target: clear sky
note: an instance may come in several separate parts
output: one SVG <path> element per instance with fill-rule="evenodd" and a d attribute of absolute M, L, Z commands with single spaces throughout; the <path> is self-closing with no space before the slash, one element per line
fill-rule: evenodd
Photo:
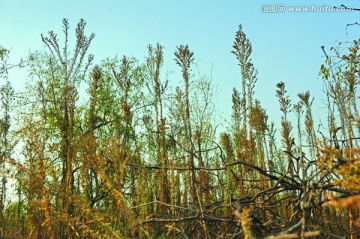
<path fill-rule="evenodd" d="M 95 56 L 95 63 L 99 63 L 104 58 L 124 55 L 133 56 L 142 61 L 147 55 L 146 45 L 160 42 L 165 48 L 165 63 L 164 70 L 174 71 L 173 76 L 181 80 L 181 75 L 173 60 L 176 47 L 181 44 L 189 44 L 202 74 L 209 75 L 212 71 L 212 78 L 218 90 L 217 102 L 219 110 L 229 117 L 231 113 L 231 94 L 233 86 L 240 88 L 240 72 L 234 56 L 230 53 L 235 34 L 240 23 L 253 44 L 253 62 L 259 72 L 257 85 L 255 89 L 256 98 L 260 99 L 273 121 L 279 120 L 277 100 L 275 96 L 275 85 L 280 81 L 284 81 L 291 96 L 295 98 L 297 93 L 310 90 L 318 103 L 323 98 L 321 81 L 318 76 L 320 65 L 325 61 L 320 45 L 328 49 L 338 41 L 350 41 L 359 37 L 360 28 L 355 26 L 346 28 L 347 24 L 359 21 L 360 12 L 290 12 L 289 6 L 338 6 L 342 4 L 360 8 L 360 0 L 320 0 L 316 1 L 306 0 L 188 0 L 85 0 L 0 0 L 0 45 L 11 49 L 11 61 L 16 62 L 19 58 L 28 54 L 29 50 L 38 50 L 45 49 L 39 34 L 54 30 L 61 39 L 62 18 L 69 18 L 72 33 L 79 19 L 84 18 L 87 22 L 86 32 L 97 34 L 90 50 Z M 18 89 L 24 85 L 25 78 L 16 72 L 11 72 L 10 79 L 13 85 Z M 286 4 L 284 13 L 268 13 L 261 10 L 269 10 L 269 5 Z"/>

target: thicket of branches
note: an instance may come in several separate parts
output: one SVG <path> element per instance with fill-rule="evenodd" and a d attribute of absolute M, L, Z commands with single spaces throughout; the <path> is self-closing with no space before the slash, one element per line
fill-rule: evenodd
<path fill-rule="evenodd" d="M 192 73 L 194 54 L 187 45 L 179 45 L 174 54 L 182 84 L 172 91 L 163 72 L 163 47 L 159 44 L 148 46 L 148 54 L 144 63 L 128 57 L 107 59 L 94 66 L 93 57 L 87 53 L 94 36 L 85 34 L 86 21 L 82 20 L 76 25 L 74 50 L 68 43 L 71 34 L 68 21 L 64 18 L 62 42 L 52 30 L 41 38 L 48 51 L 32 53 L 19 64 L 29 72 L 29 83 L 23 91 L 15 93 L 8 79 L 8 70 L 16 66 L 8 63 L 9 51 L 4 48 L 0 50 L 1 76 L 5 82 L 1 88 L 0 151 L 0 238 L 248 238 L 355 238 L 360 226 L 359 212 L 360 202 L 359 134 L 360 120 L 358 109 L 358 88 L 360 76 L 358 40 L 351 43 L 348 48 L 334 47 L 329 55 L 324 50 L 326 61 L 319 70 L 324 81 L 327 115 L 322 118 L 312 110 L 313 99 L 309 91 L 298 94 L 298 101 L 292 102 L 282 81 L 275 86 L 281 115 L 279 127 L 269 121 L 266 111 L 255 97 L 254 91 L 257 80 L 257 72 L 251 59 L 252 45 L 240 26 L 236 33 L 232 51 L 241 71 L 240 89 L 234 88 L 232 96 L 232 117 L 226 133 L 217 132 L 218 119 L 213 101 L 213 86 L 207 77 L 195 77 Z M 314 123 L 320 118 L 321 124 Z"/>

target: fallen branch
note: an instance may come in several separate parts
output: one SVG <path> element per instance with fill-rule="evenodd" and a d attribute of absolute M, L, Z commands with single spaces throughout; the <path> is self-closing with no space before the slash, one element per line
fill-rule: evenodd
<path fill-rule="evenodd" d="M 321 235 L 321 231 L 313 231 L 311 232 L 306 232 L 302 235 L 299 235 L 299 233 L 285 234 L 277 236 L 272 236 L 264 238 L 265 239 L 291 239 L 304 238 L 320 236 Z"/>

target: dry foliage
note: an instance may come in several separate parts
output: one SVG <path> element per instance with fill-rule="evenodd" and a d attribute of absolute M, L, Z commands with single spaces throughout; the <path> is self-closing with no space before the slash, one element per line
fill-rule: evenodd
<path fill-rule="evenodd" d="M 234 88 L 232 96 L 233 113 L 227 132 L 216 132 L 219 121 L 213 100 L 214 92 L 210 81 L 204 76 L 195 77 L 192 73 L 194 54 L 187 45 L 180 45 L 175 52 L 175 61 L 180 69 L 181 84 L 172 92 L 163 73 L 163 48 L 160 44 L 148 46 L 148 55 L 143 63 L 128 57 L 108 59 L 93 67 L 93 55 L 86 56 L 95 34 L 85 35 L 86 22 L 82 20 L 77 24 L 75 45 L 72 52 L 68 43 L 69 23 L 65 18 L 63 22 L 64 45 L 60 47 L 57 35 L 51 31 L 42 39 L 48 50 L 44 52 L 33 52 L 20 66 L 27 67 L 31 81 L 23 92 L 14 92 L 8 81 L 1 89 L 0 152 L 0 238 L 262 238 L 354 238 L 359 233 L 360 185 L 359 141 L 360 121 L 358 112 L 359 56 L 359 43 L 355 40 L 344 55 L 341 47 L 331 49 L 335 56 L 329 57 L 325 51 L 326 61 L 319 71 L 324 80 L 327 114 L 322 118 L 313 112 L 313 101 L 310 92 L 299 93 L 295 104 L 288 94 L 284 82 L 277 83 L 275 93 L 278 100 L 281 117 L 278 125 L 269 121 L 266 111 L 255 97 L 255 87 L 258 77 L 251 56 L 253 50 L 250 41 L 240 26 L 235 36 L 233 51 L 241 71 L 240 89 Z M 1 77 L 7 80 L 8 50 L 1 49 Z M 323 124 L 317 127 L 315 114 Z"/>

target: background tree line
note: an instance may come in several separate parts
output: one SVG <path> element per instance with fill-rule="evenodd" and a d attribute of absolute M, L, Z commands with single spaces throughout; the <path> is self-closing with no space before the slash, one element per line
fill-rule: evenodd
<path fill-rule="evenodd" d="M 214 102 L 214 89 L 208 77 L 195 77 L 192 73 L 195 57 L 188 45 L 179 45 L 174 52 L 174 60 L 178 66 L 182 84 L 174 90 L 169 87 L 163 72 L 163 45 L 148 45 L 148 54 L 144 62 L 126 56 L 105 59 L 98 65 L 93 64 L 94 56 L 87 53 L 95 34 L 85 35 L 86 21 L 80 20 L 75 30 L 75 49 L 68 44 L 70 31 L 68 20 L 63 18 L 63 45 L 53 30 L 41 37 L 48 50 L 30 53 L 18 66 L 9 64 L 9 50 L 2 47 L 0 51 L 0 73 L 4 83 L 0 90 L 1 115 L 0 122 L 0 238 L 269 238 L 308 238 L 312 237 L 331 238 L 355 237 L 359 232 L 360 183 L 359 170 L 359 140 L 360 120 L 358 111 L 359 57 L 359 43 L 355 40 L 346 48 L 340 45 L 330 49 L 331 57 L 323 47 L 326 60 L 319 70 L 324 81 L 327 115 L 317 126 L 312 107 L 314 99 L 308 91 L 299 93 L 297 102 L 292 102 L 282 81 L 275 86 L 281 115 L 279 127 L 268 119 L 266 111 L 255 97 L 257 71 L 251 58 L 252 46 L 241 25 L 236 33 L 232 51 L 241 71 L 240 89 L 234 88 L 232 96 L 232 116 L 226 132 L 218 132 L 219 119 Z M 14 91 L 8 78 L 8 69 L 26 66 L 30 81 L 20 93 Z"/>

